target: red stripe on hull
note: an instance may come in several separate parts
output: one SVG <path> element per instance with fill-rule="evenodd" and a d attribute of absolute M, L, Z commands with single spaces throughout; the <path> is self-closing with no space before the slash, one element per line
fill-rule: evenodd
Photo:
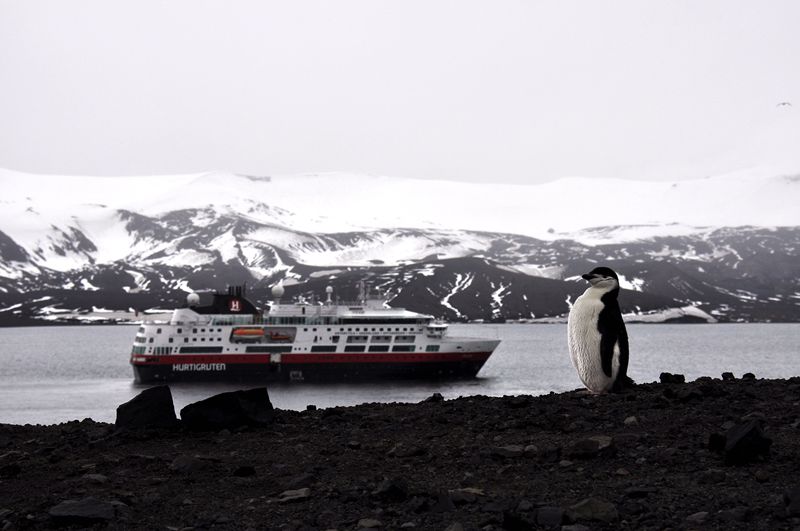
<path fill-rule="evenodd" d="M 336 364 L 359 363 L 431 363 L 473 361 L 486 361 L 492 352 L 457 352 L 455 353 L 379 353 L 295 354 L 280 354 L 280 365 L 293 364 Z M 211 364 L 218 363 L 235 364 L 271 364 L 271 356 L 262 354 L 243 354 L 181 355 L 172 355 L 157 356 L 137 355 L 131 359 L 132 365 Z"/>

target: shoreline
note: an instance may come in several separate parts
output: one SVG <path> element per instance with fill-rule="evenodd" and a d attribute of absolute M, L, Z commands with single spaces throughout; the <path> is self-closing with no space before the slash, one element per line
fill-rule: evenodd
<path fill-rule="evenodd" d="M 800 377 L 778 380 L 703 378 L 687 383 L 647 383 L 623 394 L 595 396 L 579 391 L 537 396 L 471 397 L 443 400 L 436 396 L 418 403 L 375 403 L 301 411 L 277 410 L 268 426 L 195 433 L 184 429 L 127 431 L 87 419 L 52 425 L 0 425 L 0 527 L 6 529 L 96 525 L 106 529 L 160 528 L 324 530 L 329 529 L 429 529 L 433 530 L 570 529 L 791 529 L 800 525 L 800 489 L 796 465 L 800 450 Z M 770 444 L 748 449 L 741 463 L 732 463 L 718 442 L 744 426 Z M 64 503 L 71 500 L 92 515 L 87 520 L 64 515 Z"/>
<path fill-rule="evenodd" d="M 0 329 L 7 328 L 33 328 L 38 327 L 47 328 L 51 327 L 112 326 L 128 327 L 141 325 L 143 321 L 88 321 L 76 320 L 54 321 L 44 321 L 36 319 L 14 320 L 6 320 L 0 319 Z M 673 319 L 665 321 L 658 321 L 636 320 L 626 321 L 626 325 L 710 325 L 766 325 L 775 324 L 779 325 L 800 324 L 800 321 L 725 321 L 709 322 L 690 319 Z M 515 325 L 549 326 L 558 325 L 566 325 L 566 318 L 562 321 L 531 321 L 477 322 L 448 321 L 448 325 L 492 326 Z"/>

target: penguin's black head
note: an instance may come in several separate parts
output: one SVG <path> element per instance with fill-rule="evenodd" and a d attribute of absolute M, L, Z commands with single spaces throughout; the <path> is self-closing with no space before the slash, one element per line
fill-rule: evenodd
<path fill-rule="evenodd" d="M 619 287 L 619 282 L 618 275 L 611 269 L 607 267 L 598 267 L 586 274 L 582 275 L 582 278 L 588 281 L 594 287 L 615 289 Z"/>

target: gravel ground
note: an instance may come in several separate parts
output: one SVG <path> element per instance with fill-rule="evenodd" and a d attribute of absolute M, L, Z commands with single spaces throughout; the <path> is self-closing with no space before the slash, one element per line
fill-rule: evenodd
<path fill-rule="evenodd" d="M 411 529 L 444 531 L 554 529 L 800 529 L 800 377 L 783 380 L 735 379 L 730 377 L 683 383 L 646 383 L 622 394 L 597 396 L 581 391 L 535 397 L 469 397 L 442 401 L 438 395 L 418 404 L 374 404 L 298 412 L 277 410 L 267 426 L 194 433 L 182 427 L 171 430 L 125 430 L 89 419 L 50 426 L 0 425 L 0 529 L 73 528 L 124 529 L 260 529 L 302 530 Z"/>

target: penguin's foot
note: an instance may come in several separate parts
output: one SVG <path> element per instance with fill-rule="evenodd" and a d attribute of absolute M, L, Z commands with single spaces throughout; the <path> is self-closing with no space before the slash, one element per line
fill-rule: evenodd
<path fill-rule="evenodd" d="M 636 383 L 629 377 L 627 375 L 617 378 L 611 390 L 612 393 L 617 393 L 622 392 L 625 390 L 630 389 L 636 386 Z"/>

